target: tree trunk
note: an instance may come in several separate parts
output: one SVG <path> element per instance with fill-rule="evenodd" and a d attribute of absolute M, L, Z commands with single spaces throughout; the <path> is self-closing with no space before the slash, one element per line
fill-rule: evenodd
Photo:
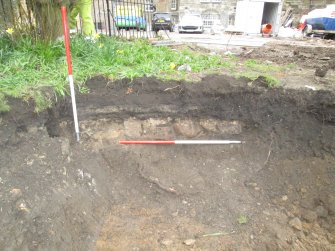
<path fill-rule="evenodd" d="M 32 0 L 33 11 L 36 21 L 37 31 L 43 40 L 48 41 L 54 40 L 58 37 L 62 35 L 62 26 L 61 17 L 60 4 L 56 3 L 52 0 Z"/>
<path fill-rule="evenodd" d="M 7 28 L 12 27 L 17 30 L 20 30 L 23 34 L 30 33 L 31 29 L 33 28 L 38 36 L 44 40 L 47 41 L 55 40 L 58 37 L 62 35 L 62 27 L 60 6 L 63 4 L 69 6 L 70 0 L 0 0 L 0 26 Z"/>

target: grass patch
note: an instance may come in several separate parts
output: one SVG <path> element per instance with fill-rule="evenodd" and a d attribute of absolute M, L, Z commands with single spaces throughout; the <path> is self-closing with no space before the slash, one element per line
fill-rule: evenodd
<path fill-rule="evenodd" d="M 7 101 L 4 94 L 0 93 L 0 114 L 4 112 L 6 112 L 10 110 L 10 108 L 7 103 Z"/>
<path fill-rule="evenodd" d="M 217 55 L 210 55 L 185 48 L 177 50 L 162 46 L 153 46 L 146 40 L 139 40 L 131 41 L 103 36 L 99 37 L 95 42 L 89 41 L 80 36 L 73 36 L 71 40 L 71 49 L 74 79 L 79 91 L 85 93 L 89 91 L 84 84 L 86 80 L 94 76 L 103 75 L 112 81 L 124 78 L 133 79 L 139 77 L 155 77 L 165 80 L 181 80 L 196 81 L 203 74 L 222 72 L 237 77 L 246 77 L 253 81 L 260 76 L 264 77 L 268 86 L 273 87 L 279 85 L 279 80 L 274 76 L 288 68 L 293 68 L 295 65 L 279 66 L 271 62 L 262 62 L 251 59 L 243 61 L 234 56 L 224 57 Z M 27 100 L 34 100 L 37 112 L 49 107 L 52 103 L 53 95 L 69 95 L 64 45 L 62 41 L 44 42 L 24 36 L 14 36 L 6 34 L 0 35 L 0 111 L 6 111 L 10 108 L 6 102 L 6 95 Z M 177 71 L 178 67 L 185 64 L 189 65 L 193 71 Z M 48 89 L 48 95 L 43 91 Z"/>
<path fill-rule="evenodd" d="M 245 215 L 240 215 L 237 220 L 240 225 L 245 224 L 249 223 L 247 222 L 249 221 L 247 216 Z"/>
<path fill-rule="evenodd" d="M 249 59 L 245 61 L 244 64 L 246 68 L 259 72 L 265 73 L 269 72 L 278 71 L 282 68 L 280 66 L 275 64 L 271 62 L 267 62 L 263 63 L 253 59 Z"/>
<path fill-rule="evenodd" d="M 280 85 L 280 80 L 276 77 L 278 73 L 283 72 L 289 67 L 295 67 L 292 65 L 286 66 L 282 66 L 275 64 L 271 62 L 261 62 L 257 60 L 252 59 L 248 59 L 240 64 L 241 65 L 238 70 L 233 71 L 232 75 L 236 77 L 244 77 L 249 79 L 253 81 L 260 77 L 264 77 L 265 83 L 268 87 L 272 88 Z"/>
<path fill-rule="evenodd" d="M 280 83 L 278 79 L 270 75 L 265 75 L 264 77 L 269 88 L 270 87 L 274 87 L 279 86 Z"/>
<path fill-rule="evenodd" d="M 98 75 L 102 75 L 112 80 L 124 78 L 132 79 L 144 76 L 148 77 L 152 76 L 167 79 L 186 79 L 188 73 L 177 70 L 178 66 L 188 64 L 192 69 L 192 73 L 211 71 L 224 67 L 230 68 L 231 64 L 217 55 L 207 55 L 189 50 L 176 51 L 166 47 L 153 46 L 146 40 L 129 41 L 102 36 L 94 42 L 85 40 L 80 36 L 76 36 L 71 39 L 71 50 L 74 76 L 75 82 L 81 91 L 88 91 L 83 84 L 88 78 Z M 14 40 L 11 36 L 1 35 L 0 40 L 0 91 L 3 95 L 26 99 L 32 98 L 35 102 L 37 112 L 50 105 L 49 100 L 45 99 L 39 90 L 51 87 L 57 95 L 65 95 L 69 93 L 67 80 L 67 69 L 63 41 L 48 42 L 34 41 L 28 37 L 20 37 Z M 3 107 L 7 108 L 3 97 L 0 101 Z"/>

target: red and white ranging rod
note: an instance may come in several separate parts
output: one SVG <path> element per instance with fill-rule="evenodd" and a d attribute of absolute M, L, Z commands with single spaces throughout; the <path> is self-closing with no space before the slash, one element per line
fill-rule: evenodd
<path fill-rule="evenodd" d="M 119 144 L 138 144 L 157 145 L 171 145 L 184 144 L 188 145 L 197 144 L 201 144 L 205 145 L 214 144 L 218 145 L 219 144 L 241 144 L 242 142 L 243 141 L 231 140 L 121 140 L 120 139 Z"/>
<path fill-rule="evenodd" d="M 75 129 L 76 136 L 78 143 L 80 139 L 79 126 L 77 112 L 75 95 L 74 82 L 72 72 L 72 63 L 70 50 L 69 33 L 69 29 L 67 21 L 66 7 L 65 6 L 61 6 L 62 19 L 64 36 L 64 41 L 66 53 L 66 58 L 68 69 L 68 77 L 70 88 L 71 100 L 72 102 L 73 114 Z"/>

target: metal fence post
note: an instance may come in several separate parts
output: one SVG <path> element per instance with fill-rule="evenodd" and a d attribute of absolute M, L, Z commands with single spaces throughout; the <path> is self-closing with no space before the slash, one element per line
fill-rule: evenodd
<path fill-rule="evenodd" d="M 108 27 L 108 32 L 109 36 L 112 36 L 111 32 L 111 28 L 110 13 L 109 0 L 106 0 L 107 8 L 107 13 Z"/>

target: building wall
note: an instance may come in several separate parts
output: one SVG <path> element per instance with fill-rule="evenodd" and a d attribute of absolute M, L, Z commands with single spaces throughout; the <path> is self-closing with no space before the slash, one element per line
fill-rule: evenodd
<path fill-rule="evenodd" d="M 222 25 L 226 26 L 233 21 L 235 14 L 236 0 L 229 1 L 225 0 L 177 0 L 177 10 L 171 10 L 171 0 L 156 0 L 157 11 L 167 11 L 172 13 L 175 18 L 177 22 L 184 14 L 189 13 L 194 13 L 203 15 L 207 15 L 207 17 L 214 17 L 212 16 L 218 17 Z"/>
<path fill-rule="evenodd" d="M 322 8 L 326 7 L 327 4 L 335 4 L 335 0 L 285 0 L 285 5 L 284 3 L 285 8 L 291 7 L 292 8 L 294 13 L 300 14 L 304 14 L 309 12 L 311 10 L 318 8 Z"/>
<path fill-rule="evenodd" d="M 177 23 L 184 14 L 189 13 L 195 13 L 203 15 L 210 14 L 219 15 L 221 23 L 225 28 L 230 24 L 234 24 L 235 12 L 237 0 L 177 0 L 177 10 L 171 10 L 171 0 L 153 0 L 156 7 L 156 11 L 171 12 L 175 18 Z M 307 14 L 311 10 L 318 8 L 324 8 L 328 4 L 335 4 L 335 0 L 284 0 L 283 10 L 285 10 L 289 7 L 293 9 L 293 13 L 299 18 L 302 14 Z"/>

